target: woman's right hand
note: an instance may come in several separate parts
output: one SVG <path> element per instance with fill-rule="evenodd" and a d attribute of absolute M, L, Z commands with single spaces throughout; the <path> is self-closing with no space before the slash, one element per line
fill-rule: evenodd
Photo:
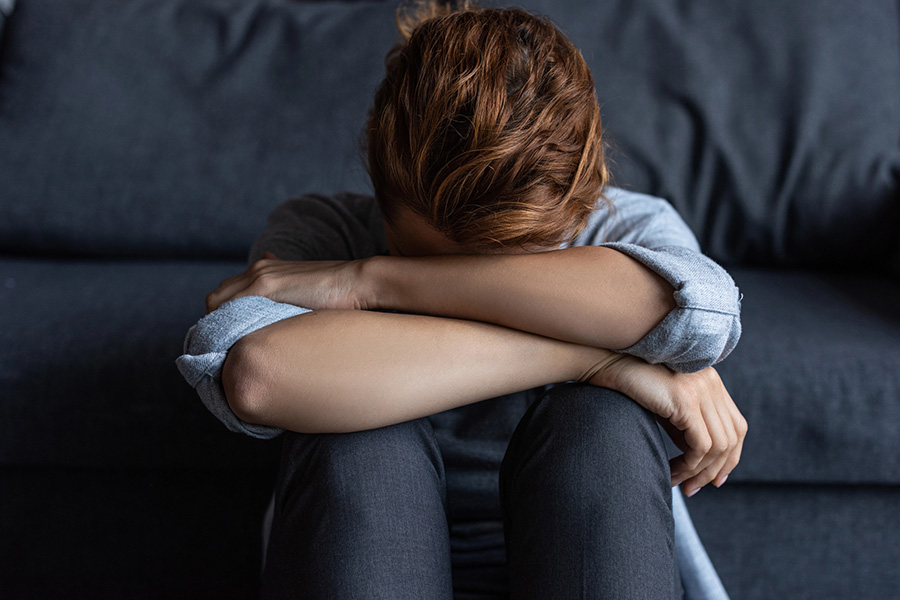
<path fill-rule="evenodd" d="M 748 428 L 747 422 L 738 409 L 714 368 L 710 367 L 695 373 L 678 373 L 663 365 L 652 365 L 635 356 L 620 354 L 585 380 L 589 383 L 621 392 L 656 415 L 657 419 L 683 453 L 669 460 L 673 486 L 681 484 L 686 495 L 691 496 L 712 480 L 718 488 L 739 462 L 743 444 Z"/>
<path fill-rule="evenodd" d="M 292 304 L 314 310 L 325 309 L 366 309 L 370 285 L 363 279 L 362 265 L 366 260 L 300 261 L 281 260 L 271 252 L 266 252 L 261 259 L 256 261 L 243 272 L 220 282 L 219 287 L 206 296 L 206 314 L 212 312 L 227 302 L 243 296 L 262 296 L 277 302 Z"/>

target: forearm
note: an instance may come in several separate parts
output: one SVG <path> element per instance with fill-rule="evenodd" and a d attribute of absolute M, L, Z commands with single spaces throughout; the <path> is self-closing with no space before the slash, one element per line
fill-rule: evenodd
<path fill-rule="evenodd" d="M 613 249 L 592 246 L 529 254 L 453 255 L 418 257 L 374 257 L 367 266 L 374 286 L 377 307 L 494 323 L 510 328 L 598 348 L 624 348 L 637 342 L 662 320 L 675 305 L 672 285 L 639 262 Z"/>
<path fill-rule="evenodd" d="M 232 348 L 223 367 L 222 382 L 231 407 L 239 417 L 250 422 L 304 432 L 346 432 L 376 428 L 425 416 L 489 398 L 550 383 L 584 379 L 595 364 L 614 358 L 614 353 L 486 323 L 421 315 L 351 310 L 321 310 L 281 320 L 241 338 Z"/>

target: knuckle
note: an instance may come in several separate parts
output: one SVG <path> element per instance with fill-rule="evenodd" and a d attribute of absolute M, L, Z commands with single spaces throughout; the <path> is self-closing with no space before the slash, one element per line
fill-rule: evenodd
<path fill-rule="evenodd" d="M 264 293 L 269 291 L 273 288 L 275 279 L 272 272 L 261 272 L 256 277 L 250 287 L 256 290 Z"/>
<path fill-rule="evenodd" d="M 695 406 L 697 403 L 697 397 L 694 392 L 695 386 L 693 380 L 685 377 L 679 377 L 675 383 L 675 390 L 676 394 L 690 404 Z"/>
<path fill-rule="evenodd" d="M 722 452 L 727 452 L 732 450 L 739 444 L 740 440 L 740 436 L 734 431 L 728 431 L 727 438 L 725 448 Z"/>
<path fill-rule="evenodd" d="M 704 471 L 699 473 L 693 477 L 684 482 L 683 486 L 687 488 L 695 488 L 699 489 L 702 488 L 709 483 L 713 479 L 706 473 L 708 472 Z"/>
<path fill-rule="evenodd" d="M 684 463 L 686 468 L 686 473 L 688 477 L 696 475 L 697 469 L 702 459 L 702 455 L 695 453 L 697 454 L 685 455 Z"/>
<path fill-rule="evenodd" d="M 737 465 L 739 461 L 739 457 L 735 455 L 731 455 L 728 459 L 724 465 L 722 470 L 725 475 L 729 474 Z"/>

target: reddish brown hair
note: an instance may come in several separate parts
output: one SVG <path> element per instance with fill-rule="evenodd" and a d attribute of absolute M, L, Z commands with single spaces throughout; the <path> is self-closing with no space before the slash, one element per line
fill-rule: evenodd
<path fill-rule="evenodd" d="M 386 57 L 386 76 L 377 90 L 368 121 L 365 144 L 369 173 L 382 215 L 391 225 L 399 207 L 406 207 L 454 242 L 485 251 L 507 247 L 552 246 L 571 241 L 584 227 L 608 180 L 600 115 L 593 79 L 580 51 L 548 19 L 517 9 L 495 9 L 471 6 L 467 1 L 455 10 L 433 1 L 416 3 L 412 14 L 398 7 L 397 25 L 405 40 L 392 48 Z"/>

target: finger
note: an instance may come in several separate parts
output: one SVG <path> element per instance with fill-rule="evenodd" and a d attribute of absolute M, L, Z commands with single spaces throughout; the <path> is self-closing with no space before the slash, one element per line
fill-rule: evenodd
<path fill-rule="evenodd" d="M 711 399 L 711 403 L 719 418 L 724 436 L 724 442 L 720 449 L 719 457 L 723 460 L 716 462 L 721 462 L 717 471 L 712 473 L 711 482 L 720 476 L 720 472 L 740 440 L 737 430 L 735 419 L 731 409 L 733 402 L 729 394 L 720 380 L 717 379 Z"/>
<path fill-rule="evenodd" d="M 703 458 L 711 441 L 705 422 L 699 409 L 699 404 L 683 401 L 676 404 L 679 410 L 670 417 L 670 432 L 674 429 L 677 433 L 672 432 L 670 435 L 683 453 L 673 465 L 678 472 L 694 470 Z"/>
<path fill-rule="evenodd" d="M 716 406 L 728 434 L 730 446 L 726 454 L 726 459 L 719 471 L 714 477 L 714 484 L 719 488 L 739 461 L 746 432 L 746 422 L 724 385 L 719 385 L 720 393 Z"/>
<path fill-rule="evenodd" d="M 688 447 L 684 440 L 684 432 L 675 427 L 670 421 L 657 415 L 656 420 L 661 425 L 676 447 L 680 449 L 684 452 Z M 670 474 L 672 475 L 672 487 L 676 485 L 675 480 L 675 476 L 680 472 L 684 470 L 683 461 L 683 454 L 669 459 Z"/>
<path fill-rule="evenodd" d="M 707 430 L 705 422 L 700 421 L 683 432 L 684 444 L 685 444 L 684 453 L 671 461 L 670 466 L 675 478 L 682 477 L 681 481 L 693 475 L 706 466 L 705 458 L 712 446 L 712 439 Z"/>
<path fill-rule="evenodd" d="M 731 449 L 732 445 L 725 425 L 722 420 L 715 403 L 708 397 L 703 397 L 700 402 L 700 412 L 702 421 L 705 426 L 709 441 L 696 449 L 694 456 L 700 455 L 699 459 L 691 469 L 690 457 L 685 455 L 685 468 L 677 470 L 675 480 L 685 481 L 702 473 L 711 465 Z"/>
<path fill-rule="evenodd" d="M 248 283 L 244 273 L 243 274 L 224 280 L 220 283 L 220 287 L 215 290 L 208 295 L 206 300 L 207 308 L 207 314 L 215 310 L 223 304 L 231 300 L 242 296 L 247 295 Z"/>
<path fill-rule="evenodd" d="M 729 456 L 724 454 L 721 458 L 715 461 L 696 475 L 688 479 L 682 483 L 682 489 L 687 497 L 691 497 L 697 493 L 703 487 L 715 478 L 717 474 L 721 471 L 722 467 Z"/>
<path fill-rule="evenodd" d="M 660 422 L 675 446 L 682 450 L 683 454 L 675 456 L 669 460 L 672 488 L 689 476 L 690 471 L 686 466 L 685 454 L 691 447 L 686 443 L 684 433 L 667 420 L 661 419 Z"/>
<path fill-rule="evenodd" d="M 688 494 L 692 494 L 710 482 L 714 482 L 717 487 L 721 486 L 740 459 L 746 427 L 744 419 L 737 410 L 730 395 L 722 385 L 716 386 L 718 395 L 713 397 L 713 405 L 721 421 L 727 440 L 727 445 L 725 450 L 709 469 L 703 473 L 684 481 L 683 487 Z"/>
<path fill-rule="evenodd" d="M 226 294 L 218 290 L 207 296 L 207 314 L 217 309 L 226 303 L 241 297 L 252 295 L 248 287 L 234 291 L 230 291 Z"/>
<path fill-rule="evenodd" d="M 233 276 L 221 280 L 218 287 L 223 287 L 236 280 L 246 275 L 244 273 L 240 273 Z"/>
<path fill-rule="evenodd" d="M 275 254 L 269 251 L 265 251 L 261 258 L 268 259 L 272 259 L 281 260 L 280 258 L 275 255 Z"/>
<path fill-rule="evenodd" d="M 739 462 L 742 453 L 743 445 L 746 433 L 746 426 L 743 417 L 738 413 L 738 418 L 734 424 L 737 437 L 737 441 L 734 447 L 730 453 L 724 465 L 715 478 L 715 485 L 719 488 L 730 474 Z"/>
<path fill-rule="evenodd" d="M 670 470 L 672 478 L 672 486 L 677 485 L 697 472 L 697 467 L 705 452 L 704 447 L 707 442 L 699 441 L 703 439 L 701 433 L 696 430 L 701 426 L 706 426 L 702 423 L 696 424 L 685 430 L 680 429 L 670 422 L 666 421 L 662 424 L 675 445 L 682 450 L 682 454 L 670 459 Z M 687 435 L 691 436 L 689 440 Z"/>
<path fill-rule="evenodd" d="M 721 487 L 730 474 L 739 462 L 742 450 L 742 444 L 739 444 L 728 456 L 720 471 L 716 475 L 713 482 L 716 487 Z"/>

